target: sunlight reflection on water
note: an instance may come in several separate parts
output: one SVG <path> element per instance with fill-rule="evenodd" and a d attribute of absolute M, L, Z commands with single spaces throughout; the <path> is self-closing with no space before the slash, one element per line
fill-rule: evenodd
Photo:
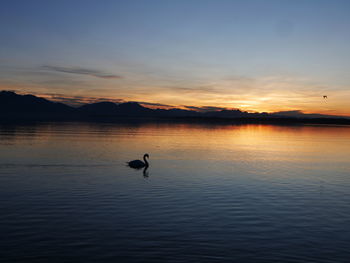
<path fill-rule="evenodd" d="M 111 124 L 105 123 L 94 124 L 76 123 L 49 124 L 32 125 L 0 125 L 0 209 L 1 258 L 10 261 L 60 262 L 64 261 L 107 262 L 123 261 L 136 262 L 233 262 L 345 262 L 350 256 L 348 250 L 350 243 L 350 162 L 350 127 L 312 126 L 224 125 L 148 123 Z M 144 177 L 142 172 L 126 167 L 125 161 L 140 159 L 145 152 L 150 154 L 149 177 Z"/>

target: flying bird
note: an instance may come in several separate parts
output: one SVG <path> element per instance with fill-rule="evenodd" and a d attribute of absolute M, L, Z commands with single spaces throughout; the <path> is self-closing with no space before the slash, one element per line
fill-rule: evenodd
<path fill-rule="evenodd" d="M 144 162 L 140 160 L 135 160 L 128 162 L 127 163 L 129 167 L 137 169 L 143 168 L 145 167 L 146 169 L 149 165 L 149 164 L 146 158 L 149 158 L 149 156 L 146 152 L 146 154 L 144 154 L 143 158 Z"/>

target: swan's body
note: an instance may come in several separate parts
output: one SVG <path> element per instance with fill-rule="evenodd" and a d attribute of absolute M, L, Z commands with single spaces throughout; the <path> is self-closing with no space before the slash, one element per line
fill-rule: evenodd
<path fill-rule="evenodd" d="M 133 168 L 138 169 L 142 168 L 150 166 L 149 165 L 149 164 L 146 158 L 146 157 L 149 158 L 149 155 L 148 154 L 144 154 L 143 159 L 145 161 L 138 160 L 134 160 L 127 163 L 129 167 Z"/>

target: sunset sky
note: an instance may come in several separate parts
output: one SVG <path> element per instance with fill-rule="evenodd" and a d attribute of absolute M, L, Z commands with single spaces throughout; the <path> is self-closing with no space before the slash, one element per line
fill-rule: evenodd
<path fill-rule="evenodd" d="M 193 106 L 200 107 L 237 108 L 250 111 L 277 111 L 300 110 L 307 113 L 318 113 L 350 116 L 350 1 L 294 0 L 259 0 L 255 1 L 213 0 L 137 0 L 112 1 L 104 0 L 46 1 L 2 0 L 0 10 L 0 89 L 35 94 L 74 105 L 100 100 L 137 101 L 156 106 L 160 104 L 180 107 Z M 327 95 L 329 99 L 323 99 L 323 95 Z"/>

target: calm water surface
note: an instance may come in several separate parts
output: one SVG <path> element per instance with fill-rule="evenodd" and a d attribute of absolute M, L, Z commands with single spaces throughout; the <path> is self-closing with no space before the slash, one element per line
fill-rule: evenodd
<path fill-rule="evenodd" d="M 33 125 L 0 125 L 0 261 L 5 262 L 335 262 L 350 262 L 350 127 L 305 126 L 230 125 L 178 124 L 52 124 L 48 123 Z M 151 167 L 146 172 L 129 169 L 124 162 L 141 157 L 146 152 L 150 154 Z"/>

